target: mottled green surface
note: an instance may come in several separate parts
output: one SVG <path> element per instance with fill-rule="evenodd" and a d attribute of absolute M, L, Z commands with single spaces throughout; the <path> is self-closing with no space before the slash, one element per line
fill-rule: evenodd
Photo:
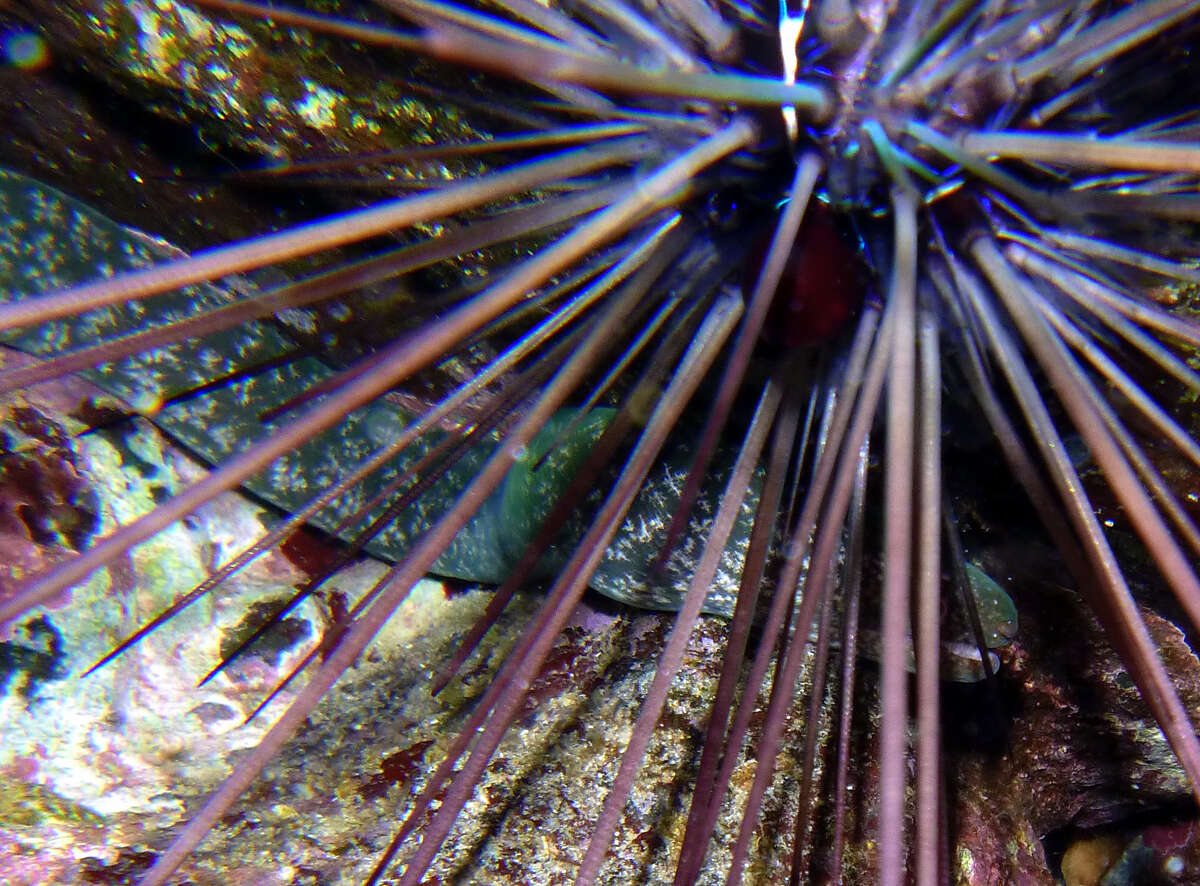
<path fill-rule="evenodd" d="M 311 159 L 317 151 L 342 155 L 479 135 L 479 130 L 457 102 L 445 100 L 451 93 L 428 86 L 439 66 L 399 50 L 388 54 L 389 70 L 382 72 L 345 40 L 280 28 L 166 0 L 59 0 L 41 6 L 39 22 L 57 46 L 63 46 L 109 76 L 110 83 L 136 99 L 156 104 L 158 113 L 198 125 L 203 133 L 231 147 L 280 160 Z M 424 173 L 450 179 L 466 171 L 462 165 L 430 164 Z M 452 86 L 467 92 L 477 78 L 467 76 Z M 346 10 L 326 2 L 324 11 L 345 14 Z M 411 170 L 399 178 L 422 177 Z"/>
<path fill-rule="evenodd" d="M 166 432 L 212 464 L 220 464 L 274 429 L 259 417 L 334 374 L 327 364 L 304 356 L 262 371 L 255 367 L 287 354 L 294 346 L 278 326 L 256 320 L 223 332 L 141 353 L 88 371 L 84 375 L 147 415 Z M 33 296 L 179 255 L 173 248 L 117 224 L 62 193 L 13 172 L 0 170 L 0 281 L 7 299 Z M 500 486 L 433 566 L 434 573 L 467 580 L 499 584 L 533 538 L 614 414 L 611 409 L 597 409 L 563 435 L 576 413 L 567 409 L 545 425 Z M 722 452 L 707 477 L 688 524 L 661 572 L 651 571 L 687 478 L 693 451 L 681 442 L 652 471 L 590 584 L 611 598 L 645 608 L 669 610 L 679 608 L 701 554 L 732 466 L 733 453 Z M 390 439 L 406 423 L 404 413 L 387 401 L 378 401 L 279 459 L 245 485 L 284 510 L 295 511 Z M 48 356 L 137 330 L 163 325 L 238 300 L 254 289 L 244 281 L 236 287 L 207 285 L 115 306 L 5 334 L 4 340 L 33 355 Z M 414 540 L 450 506 L 490 455 L 490 446 L 477 444 L 423 495 L 391 522 L 368 544 L 368 550 L 390 559 L 401 559 Z M 761 469 L 741 505 L 704 610 L 731 616 L 762 483 Z M 331 530 L 407 470 L 440 438 L 431 434 L 320 512 L 312 522 Z M 967 569 L 989 647 L 1004 646 L 1016 633 L 1016 611 L 1002 589 L 972 564 Z M 586 527 L 575 517 L 564 526 L 532 577 L 548 577 L 564 564 Z M 212 379 L 240 376 L 209 388 Z"/>
<path fill-rule="evenodd" d="M 640 607 L 670 610 L 680 608 L 716 517 L 719 501 L 732 472 L 735 453 L 728 451 L 719 452 L 704 480 L 688 524 L 659 573 L 651 565 L 659 557 L 693 458 L 691 447 L 681 443 L 654 467 L 593 579 L 593 585 L 608 596 Z M 753 476 L 748 492 L 740 505 L 732 531 L 718 565 L 704 608 L 709 613 L 732 616 L 744 561 L 759 500 L 764 473 L 760 468 Z"/>
<path fill-rule="evenodd" d="M 997 649 L 1008 645 L 1016 638 L 1018 629 L 1018 615 L 1016 607 L 1012 600 L 996 582 L 974 563 L 966 563 L 966 571 L 968 580 L 983 630 L 984 641 L 989 649 Z"/>
<path fill-rule="evenodd" d="M 258 367 L 295 349 L 284 327 L 256 320 L 222 332 L 148 351 L 84 372 L 86 376 L 152 419 L 159 427 L 211 464 L 220 464 L 270 433 L 276 425 L 260 418 L 272 408 L 299 396 L 334 373 L 327 364 L 312 357 L 296 358 L 264 370 Z M 0 170 L 0 286 L 5 300 L 26 298 L 179 256 L 178 250 L 116 223 L 58 191 L 13 172 Z M 561 431 L 575 415 L 568 409 L 546 425 L 500 487 L 433 566 L 435 574 L 498 584 L 518 559 L 612 417 L 611 409 L 597 409 L 560 441 Z M 605 595 L 646 608 L 678 608 L 716 512 L 717 499 L 728 477 L 730 458 L 709 476 L 691 521 L 661 576 L 650 576 L 647 567 L 660 549 L 690 462 L 691 450 L 681 445 L 651 474 L 591 584 Z M 390 439 L 406 423 L 404 413 L 387 401 L 378 401 L 279 459 L 245 486 L 286 511 L 295 511 Z M 3 340 L 33 355 L 48 356 L 176 321 L 235 301 L 255 292 L 247 281 L 229 285 L 204 285 L 4 334 Z M 463 458 L 368 544 L 368 550 L 390 559 L 401 559 L 416 538 L 445 512 L 490 456 L 491 444 L 472 446 Z M 312 522 L 331 531 L 369 499 L 396 480 L 441 438 L 431 434 L 321 511 Z M 730 615 L 762 477 L 758 476 L 742 507 L 705 610 Z M 585 527 L 575 519 L 563 529 L 534 576 L 547 577 L 566 560 Z M 371 520 L 384 510 L 381 504 L 368 513 Z M 233 378 L 212 387 L 212 380 Z"/>
<path fill-rule="evenodd" d="M 87 377 L 148 416 L 166 432 L 212 464 L 218 464 L 270 433 L 275 425 L 260 418 L 267 410 L 301 395 L 334 371 L 313 357 L 301 357 L 261 371 L 258 366 L 288 353 L 293 347 L 275 325 L 251 321 L 224 332 L 147 351 L 85 372 Z M 168 246 L 114 223 L 67 196 L 10 172 L 0 172 L 0 216 L 6 220 L 0 235 L 0 285 L 5 299 L 21 299 L 179 255 Z M 136 302 L 102 309 L 6 334 L 3 340 L 33 355 L 49 356 L 142 329 L 152 328 L 232 302 L 243 296 L 232 287 L 205 285 Z M 344 422 L 282 457 L 245 485 L 286 510 L 298 510 L 314 495 L 378 448 L 367 418 L 383 410 L 397 426 L 404 420 L 398 409 L 384 402 L 348 416 Z M 477 470 L 487 452 L 472 452 L 410 510 L 409 520 L 391 523 L 372 544 L 378 553 L 398 557 Z M 402 460 L 398 459 L 327 507 L 313 522 L 331 529 L 399 475 L 426 450 L 419 446 Z M 209 388 L 213 380 L 238 376 Z"/>

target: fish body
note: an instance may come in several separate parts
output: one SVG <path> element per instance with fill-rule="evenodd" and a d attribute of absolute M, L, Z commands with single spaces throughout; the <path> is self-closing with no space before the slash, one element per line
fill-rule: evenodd
<path fill-rule="evenodd" d="M 212 465 L 222 463 L 271 432 L 272 422 L 261 418 L 336 373 L 334 368 L 313 356 L 289 357 L 296 345 L 278 324 L 251 320 L 198 339 L 186 339 L 82 370 L 84 376 L 150 418 L 160 429 Z M 13 171 L 0 170 L 0 285 L 5 300 L 21 299 L 182 255 L 175 247 L 115 222 L 70 196 Z M 596 407 L 583 416 L 568 408 L 550 418 L 500 485 L 431 567 L 436 575 L 487 584 L 500 584 L 530 543 L 616 413 L 612 408 Z M 674 444 L 647 478 L 590 582 L 596 592 L 639 608 L 673 611 L 681 606 L 733 466 L 734 452 L 718 452 L 682 535 L 661 568 L 655 568 L 694 455 L 686 439 Z M 294 512 L 400 432 L 410 419 L 399 407 L 383 399 L 353 413 L 247 481 L 247 489 L 285 511 Z M 243 281 L 236 286 L 205 284 L 4 333 L 0 341 L 42 359 L 211 311 L 254 295 L 254 286 Z M 466 449 L 459 460 L 366 544 L 367 551 L 389 560 L 400 560 L 422 532 L 449 508 L 501 442 L 496 435 Z M 444 430 L 423 435 L 398 456 L 317 513 L 311 522 L 348 540 L 354 530 L 339 529 L 351 514 L 404 475 L 443 440 Z M 763 481 L 761 468 L 753 475 L 703 608 L 709 614 L 731 617 Z M 967 564 L 968 577 L 990 649 L 1010 643 L 1016 629 L 1016 609 L 1004 591 L 974 564 Z M 942 674 L 951 680 L 976 680 L 984 676 L 979 649 L 964 637 L 946 637 Z M 531 574 L 532 579 L 552 577 L 565 563 L 587 527 L 578 515 L 566 522 Z M 866 630 L 862 646 L 868 658 L 879 645 Z M 385 505 L 379 504 L 354 526 L 381 515 Z"/>

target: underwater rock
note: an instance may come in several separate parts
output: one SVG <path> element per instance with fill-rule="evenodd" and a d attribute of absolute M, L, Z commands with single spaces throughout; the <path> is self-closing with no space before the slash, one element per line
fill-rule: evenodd
<path fill-rule="evenodd" d="M 139 834 L 167 827 L 179 820 L 189 795 L 203 794 L 226 775 L 238 750 L 255 745 L 271 718 L 242 728 L 240 720 L 319 635 L 323 618 L 314 603 L 306 604 L 290 617 L 293 643 L 270 656 L 250 655 L 200 690 L 194 681 L 214 664 L 221 637 L 241 623 L 251 603 L 288 594 L 301 573 L 276 552 L 225 584 L 220 593 L 180 614 L 177 627 L 147 638 L 111 665 L 83 679 L 80 673 L 141 622 L 157 613 L 274 516 L 240 496 L 226 494 L 17 625 L 0 643 L 5 668 L 0 706 L 0 768 L 6 775 L 0 831 L 13 852 L 1 853 L 0 878 L 8 882 L 75 882 L 80 857 L 115 858 L 118 848 L 139 842 Z M 54 562 L 196 478 L 203 468 L 166 444 L 151 424 L 123 415 L 112 398 L 75 377 L 6 397 L 0 405 L 8 435 L 0 469 L 4 505 L 0 539 L 5 554 L 0 571 L 0 594 L 7 594 L 27 571 Z M 21 495 L 40 497 L 28 509 Z M 14 427 L 28 431 L 22 440 L 13 436 Z M 5 350 L 5 362 L 23 358 Z"/>
<path fill-rule="evenodd" d="M 199 603 L 93 675 L 80 674 L 117 640 L 196 581 L 270 515 L 242 497 L 230 494 L 73 592 L 70 604 L 24 622 L 8 643 L 23 644 L 33 624 L 51 625 L 59 652 L 50 674 L 13 673 L 1 702 L 0 768 L 14 784 L 0 817 L 0 835 L 12 849 L 0 866 L 6 882 L 78 881 L 84 873 L 133 872 L 226 772 L 240 750 L 255 744 L 277 707 L 245 727 L 240 721 L 329 624 L 328 597 L 356 598 L 382 574 L 384 565 L 364 559 L 332 580 L 323 605 L 311 600 L 293 618 L 303 622 L 302 640 L 279 655 L 252 652 L 198 690 L 194 680 L 217 662 L 223 639 L 238 631 L 255 601 L 285 596 L 306 574 L 279 554 L 269 555 L 225 585 L 217 600 Z M 489 598 L 486 591 L 451 592 L 436 582 L 422 582 L 354 670 L 186 870 L 193 883 L 208 884 L 360 881 L 416 790 L 540 600 L 538 594 L 521 594 L 492 637 L 440 697 L 428 694 L 429 664 L 444 659 L 455 636 L 474 620 Z M 583 607 L 548 661 L 532 695 L 541 703 L 505 743 L 442 862 L 446 873 L 462 868 L 493 883 L 560 882 L 572 872 L 613 761 L 621 750 L 669 623 L 669 616 L 598 610 Z M 639 870 L 665 870 L 684 791 L 676 768 L 694 756 L 704 708 L 716 678 L 724 620 L 713 619 L 700 629 L 621 833 L 623 847 L 612 862 L 617 880 L 629 882 Z M 201 469 L 171 448 L 149 424 L 137 419 L 82 435 L 77 422 L 58 426 L 65 451 L 94 494 L 99 533 L 111 528 L 112 514 L 142 511 L 158 491 L 195 477 Z M 95 402 L 104 395 L 76 380 L 55 384 L 60 402 Z M 21 400 L 54 420 L 53 404 L 43 385 Z M 54 557 L 54 544 L 25 539 L 42 557 Z M 512 857 L 533 859 L 539 870 L 512 870 Z M 136 613 L 120 606 L 124 599 L 136 600 Z"/>
<path fill-rule="evenodd" d="M 1124 829 L 1083 832 L 1075 835 L 1063 854 L 1061 869 L 1064 886 L 1167 886 L 1196 882 L 1197 854 L 1194 822 L 1169 821 L 1135 830 Z"/>
<path fill-rule="evenodd" d="M 125 0 L 57 0 L 32 3 L 40 31 L 49 40 L 51 53 L 67 55 L 117 94 L 127 95 L 165 117 L 198 127 L 200 139 L 210 139 L 230 149 L 281 160 L 337 155 L 358 155 L 400 146 L 474 137 L 478 131 L 454 104 L 408 86 L 437 79 L 430 71 L 445 68 L 411 54 L 395 53 L 395 67 L 384 76 L 344 39 L 315 36 L 300 47 L 285 33 L 261 23 L 237 23 L 182 4 Z M 448 86 L 472 92 L 472 83 L 446 78 Z M 430 163 L 430 170 L 451 178 L 450 166 Z"/>
<path fill-rule="evenodd" d="M 972 872 L 963 883 L 1035 882 L 1029 860 L 1035 856 L 1044 871 L 1039 840 L 1069 829 L 1132 827 L 1137 821 L 1186 821 L 1195 815 L 1185 777 L 1135 686 L 1080 597 L 1070 590 L 1036 578 L 1009 586 L 1021 614 L 1021 634 L 1011 646 L 999 653 L 1005 665 L 998 684 L 976 699 L 972 717 L 959 708 L 943 722 L 954 724 L 947 776 L 958 799 L 956 814 L 960 869 Z M 1188 710 L 1200 713 L 1200 664 L 1182 632 L 1161 616 L 1144 608 L 1142 614 Z M 1194 882 L 1200 871 L 1200 857 L 1193 851 L 1175 853 L 1180 867 L 1164 883 Z"/>
<path fill-rule="evenodd" d="M 72 594 L 71 606 L 42 613 L 56 638 L 52 644 L 30 618 L 9 642 L 57 656 L 48 670 L 13 674 L 3 695 L 4 771 L 17 786 L 0 818 L 0 834 L 13 849 L 0 872 L 16 883 L 42 869 L 67 882 L 83 871 L 136 870 L 270 721 L 239 722 L 331 622 L 338 594 L 352 600 L 382 574 L 384 565 L 361 559 L 296 616 L 305 635 L 292 649 L 236 663 L 201 690 L 193 687 L 258 600 L 283 597 L 306 577 L 305 570 L 276 553 L 229 583 L 219 602 L 202 604 L 90 677 L 79 674 L 122 635 L 189 585 L 272 515 L 240 496 L 229 495 Z M 1052 883 L 1039 837 L 1069 825 L 1097 826 L 1178 802 L 1188 795 L 1183 778 L 1144 706 L 1074 593 L 1029 583 L 1007 584 L 1021 610 L 1022 634 L 1006 652 L 999 682 L 945 688 L 951 733 L 946 777 L 953 783 L 956 877 L 960 883 Z M 540 600 L 539 593 L 519 594 L 511 611 L 441 696 L 429 695 L 429 674 L 490 599 L 487 591 L 422 582 L 353 671 L 185 869 L 194 884 L 360 881 Z M 672 618 L 585 601 L 549 658 L 517 729 L 505 740 L 439 862 L 437 876 L 501 884 L 570 882 Z M 75 378 L 8 400 L 44 420 L 6 423 L 32 432 L 9 450 L 49 449 L 91 490 L 96 532 L 108 531 L 113 513 L 131 514 L 202 469 L 174 450 L 140 418 L 95 428 L 119 413 L 110 398 Z M 708 617 L 700 622 L 624 818 L 603 883 L 660 882 L 673 865 L 703 724 L 721 659 L 725 621 Z M 752 853 L 747 883 L 777 883 L 788 865 L 785 834 L 793 832 L 809 677 L 802 676 L 781 762 Z M 849 832 L 868 834 L 877 798 L 873 713 L 856 723 Z M 744 749 L 701 883 L 720 883 L 739 807 L 755 767 Z M 1179 632 L 1162 618 L 1145 613 L 1190 706 L 1200 701 L 1200 668 Z M 847 848 L 846 883 L 872 883 L 872 850 L 856 837 Z M 877 711 L 875 666 L 859 668 L 857 711 Z M 49 558 L 64 544 L 23 534 L 27 561 Z M 835 693 L 828 692 L 818 733 L 824 747 Z M 818 791 L 827 799 L 830 773 L 817 770 Z M 817 827 L 828 828 L 829 800 L 821 800 Z M 135 599 L 138 612 L 125 612 L 120 599 Z M 752 721 L 751 748 L 765 708 Z M 985 556 L 991 575 L 1006 574 Z"/>
<path fill-rule="evenodd" d="M 29 666 L 10 672 L 0 703 L 0 768 L 12 785 L 0 810 L 0 839 L 11 849 L 0 863 L 0 877 L 12 883 L 71 882 L 143 870 L 170 830 L 225 775 L 241 750 L 254 745 L 290 693 L 247 726 L 240 722 L 329 626 L 337 599 L 355 600 L 383 574 L 383 564 L 363 558 L 333 578 L 320 600 L 310 600 L 288 618 L 298 639 L 285 650 L 251 651 L 200 689 L 195 686 L 262 601 L 283 599 L 308 576 L 301 566 L 274 551 L 96 673 L 81 674 L 138 624 L 157 613 L 276 516 L 243 496 L 228 493 L 34 617 L 19 622 L 5 648 L 53 656 L 39 671 Z M 464 671 L 437 699 L 428 694 L 429 672 L 489 601 L 487 591 L 454 592 L 437 582 L 422 582 L 355 669 L 187 869 L 194 884 L 289 883 L 308 875 L 346 883 L 360 882 L 395 823 L 541 598 L 523 593 Z M 495 883 L 560 882 L 573 871 L 611 770 L 631 726 L 671 617 L 591 608 L 584 605 L 552 654 L 533 692 L 540 705 L 502 747 L 443 860 L 445 872 L 464 867 Z M 46 461 L 76 480 L 70 500 L 87 503 L 96 520 L 88 535 L 111 531 L 115 514 L 126 520 L 203 471 L 143 419 L 131 418 L 118 401 L 79 378 L 66 378 L 5 399 L 6 428 L 27 428 L 27 439 L 10 440 L 2 468 L 27 451 L 47 451 Z M 678 765 L 693 759 L 720 660 L 724 619 L 702 622 L 622 831 L 613 876 L 627 883 L 641 870 L 666 870 L 685 794 Z M 31 569 L 72 550 L 70 537 L 35 536 L 17 522 L 1 533 L 10 558 L 0 588 L 10 588 L 24 562 Z M 538 871 L 512 869 L 517 846 L 532 860 Z M 24 363 L 25 356 L 4 350 L 5 359 Z M 549 830 L 556 853 L 543 852 Z"/>

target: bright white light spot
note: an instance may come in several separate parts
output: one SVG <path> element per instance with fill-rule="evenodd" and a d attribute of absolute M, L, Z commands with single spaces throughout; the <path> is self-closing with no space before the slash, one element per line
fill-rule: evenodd
<path fill-rule="evenodd" d="M 333 125 L 335 121 L 334 109 L 340 97 L 337 93 L 307 79 L 303 83 L 307 93 L 306 97 L 295 104 L 296 111 L 305 121 L 315 128 L 323 128 Z"/>

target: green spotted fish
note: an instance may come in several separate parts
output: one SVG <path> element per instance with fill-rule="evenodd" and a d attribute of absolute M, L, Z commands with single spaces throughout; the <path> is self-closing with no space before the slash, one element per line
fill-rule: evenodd
<path fill-rule="evenodd" d="M 82 375 L 145 414 L 167 434 L 212 464 L 220 464 L 273 431 L 272 422 L 261 417 L 334 375 L 335 369 L 314 356 L 298 356 L 285 323 L 251 321 L 196 339 L 177 341 L 82 371 Z M 17 173 L 0 168 L 0 299 L 18 300 L 181 256 L 175 247 L 117 223 L 63 193 Z M 499 487 L 434 564 L 434 574 L 481 583 L 499 583 L 524 550 L 615 414 L 610 408 L 595 408 L 582 418 L 569 409 L 549 420 Z M 596 592 L 643 609 L 678 609 L 712 523 L 734 459 L 729 453 L 708 476 L 686 530 L 663 568 L 651 575 L 648 566 L 660 552 L 693 454 L 686 444 L 676 446 L 652 471 L 591 581 Z M 250 491 L 292 513 L 390 440 L 410 419 L 398 406 L 379 400 L 285 455 L 245 484 Z M 248 297 L 255 288 L 239 281 L 238 285 L 201 284 L 129 304 L 117 304 L 0 335 L 0 341 L 33 356 L 46 357 L 201 315 Z M 496 438 L 471 450 L 365 546 L 375 555 L 395 561 L 451 505 L 500 443 Z M 742 505 L 703 609 L 726 617 L 732 613 L 762 482 L 758 473 Z M 438 434 L 429 434 L 317 514 L 311 522 L 329 531 L 407 472 L 439 442 Z M 1005 645 L 1015 634 L 1016 610 L 1003 590 L 974 565 L 968 565 L 969 579 L 991 648 Z M 979 679 L 983 672 L 975 643 L 947 637 L 948 679 Z M 562 527 L 558 540 L 536 566 L 534 578 L 550 576 L 565 563 L 586 528 L 581 521 Z M 380 515 L 386 505 L 378 505 L 358 526 Z"/>

